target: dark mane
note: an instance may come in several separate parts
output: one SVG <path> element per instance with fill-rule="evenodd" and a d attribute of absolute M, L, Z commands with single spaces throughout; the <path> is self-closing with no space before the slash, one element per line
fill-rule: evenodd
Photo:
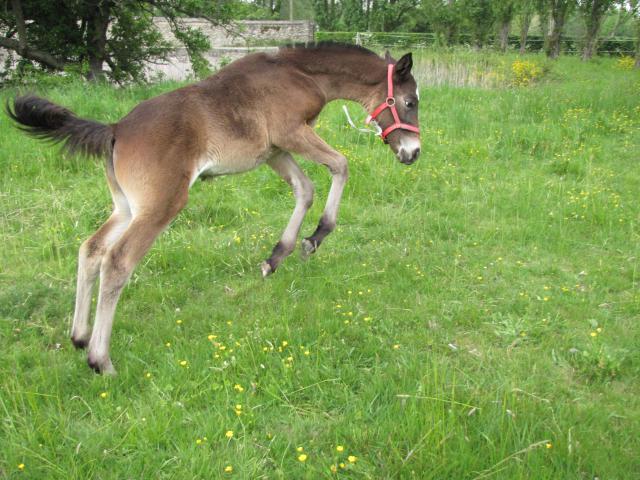
<path fill-rule="evenodd" d="M 382 68 L 371 68 L 372 62 L 383 65 L 385 61 L 373 51 L 357 45 L 326 41 L 310 44 L 294 44 L 289 46 L 281 47 L 275 61 L 281 61 L 297 65 L 300 69 L 309 74 L 329 74 L 354 78 L 367 85 L 378 83 L 386 78 L 386 70 Z"/>
<path fill-rule="evenodd" d="M 297 43 L 281 47 L 281 49 L 302 49 L 314 51 L 348 51 L 357 52 L 369 55 L 378 56 L 376 53 L 364 47 L 358 45 L 331 41 L 322 41 L 314 43 Z"/>

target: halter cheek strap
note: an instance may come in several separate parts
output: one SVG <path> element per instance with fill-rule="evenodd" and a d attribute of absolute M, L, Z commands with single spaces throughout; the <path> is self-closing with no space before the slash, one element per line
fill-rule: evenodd
<path fill-rule="evenodd" d="M 380 134 L 382 139 L 386 142 L 386 138 L 393 130 L 400 129 L 411 131 L 417 133 L 419 136 L 419 128 L 409 124 L 401 122 L 396 107 L 396 101 L 393 93 L 393 82 L 394 64 L 388 64 L 387 83 L 388 91 L 386 100 L 375 109 L 366 119 L 365 123 L 368 124 L 377 119 L 377 118 L 385 109 L 389 108 L 393 116 L 394 123 L 385 129 Z"/>

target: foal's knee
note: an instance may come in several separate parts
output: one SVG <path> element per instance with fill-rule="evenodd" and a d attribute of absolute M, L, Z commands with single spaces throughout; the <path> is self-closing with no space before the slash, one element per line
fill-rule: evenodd
<path fill-rule="evenodd" d="M 302 182 L 300 190 L 298 194 L 301 202 L 307 210 L 310 209 L 313 204 L 314 198 L 314 185 L 306 176 Z"/>
<path fill-rule="evenodd" d="M 346 157 L 342 155 L 335 157 L 335 161 L 330 165 L 329 164 L 329 169 L 332 175 L 342 178 L 345 180 L 348 178 L 348 165 Z"/>

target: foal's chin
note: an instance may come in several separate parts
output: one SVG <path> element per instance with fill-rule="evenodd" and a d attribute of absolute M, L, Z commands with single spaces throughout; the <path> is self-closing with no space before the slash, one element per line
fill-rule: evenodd
<path fill-rule="evenodd" d="M 421 149 L 420 141 L 418 137 L 412 135 L 410 136 L 403 136 L 398 143 L 397 146 L 392 146 L 392 150 L 394 151 L 399 162 L 405 165 L 410 165 L 414 163 L 420 155 Z"/>

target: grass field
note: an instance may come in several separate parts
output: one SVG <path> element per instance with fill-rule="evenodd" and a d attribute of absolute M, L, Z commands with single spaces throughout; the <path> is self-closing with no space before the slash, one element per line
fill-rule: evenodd
<path fill-rule="evenodd" d="M 292 255 L 272 277 L 262 280 L 259 267 L 287 222 L 294 203 L 288 187 L 267 166 L 245 175 L 195 183 L 188 206 L 138 267 L 121 299 L 114 328 L 112 356 L 118 377 L 95 376 L 67 338 L 74 301 L 76 257 L 79 244 L 109 216 L 110 200 L 100 162 L 68 157 L 15 131 L 4 114 L 0 116 L 0 477 L 40 479 L 385 478 L 446 479 L 640 479 L 640 294 L 639 289 L 640 73 L 619 69 L 615 60 L 601 59 L 589 64 L 566 57 L 550 67 L 541 82 L 524 87 L 483 88 L 422 87 L 423 157 L 411 168 L 399 164 L 380 140 L 347 129 L 338 102 L 329 106 L 317 124 L 320 134 L 349 157 L 351 174 L 341 209 L 339 228 L 307 263 Z M 176 86 L 169 84 L 129 87 L 42 84 L 39 92 L 87 117 L 114 122 L 141 100 Z M 316 185 L 316 201 L 302 229 L 307 235 L 314 229 L 328 191 L 329 176 L 321 167 L 302 162 Z M 7 89 L 0 94 L 3 102 L 16 92 Z M 503 56 L 507 73 L 514 58 Z"/>

